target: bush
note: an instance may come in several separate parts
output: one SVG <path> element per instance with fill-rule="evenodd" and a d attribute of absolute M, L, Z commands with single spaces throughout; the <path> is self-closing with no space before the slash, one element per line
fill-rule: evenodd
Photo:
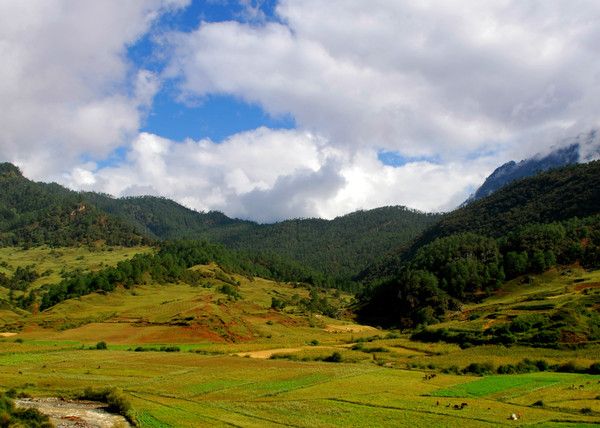
<path fill-rule="evenodd" d="M 545 404 L 544 403 L 542 400 L 537 400 L 539 401 L 534 402 L 532 406 L 537 407 L 544 407 Z"/>
<path fill-rule="evenodd" d="M 277 310 L 281 310 L 285 308 L 286 304 L 284 300 L 276 298 L 277 297 L 272 297 L 271 304 L 271 309 Z"/>
<path fill-rule="evenodd" d="M 333 362 L 337 363 L 342 362 L 343 359 L 341 354 L 340 353 L 336 351 L 337 352 L 333 352 L 330 356 L 326 357 L 323 361 L 329 362 Z"/>
<path fill-rule="evenodd" d="M 237 300 L 241 298 L 241 296 L 238 291 L 236 287 L 228 283 L 226 283 L 219 287 L 219 291 L 224 294 L 228 296 L 230 299 Z"/>
<path fill-rule="evenodd" d="M 588 373 L 591 374 L 597 375 L 600 374 L 600 362 L 596 362 L 596 363 L 591 364 L 589 368 L 588 369 Z"/>
<path fill-rule="evenodd" d="M 108 349 L 106 342 L 102 341 L 100 341 L 95 345 L 95 349 L 100 350 L 104 350 Z"/>
<path fill-rule="evenodd" d="M 14 404 L 12 398 L 5 394 L 0 393 L 0 427 L 20 427 L 43 428 L 52 428 L 53 426 L 50 422 L 48 417 L 35 409 L 17 409 Z"/>
<path fill-rule="evenodd" d="M 489 362 L 483 363 L 472 363 L 464 369 L 463 368 L 463 373 L 467 374 L 471 374 L 484 375 L 493 373 L 495 371 L 493 364 Z"/>
<path fill-rule="evenodd" d="M 557 372 L 570 373 L 576 373 L 578 370 L 576 365 L 574 362 L 570 361 L 561 365 L 559 365 L 556 369 Z"/>
<path fill-rule="evenodd" d="M 81 399 L 102 402 L 107 404 L 109 411 L 122 415 L 127 419 L 135 426 L 137 424 L 132 412 L 132 407 L 127 396 L 125 394 L 120 388 L 112 387 L 96 390 L 92 389 L 91 387 L 87 387 L 77 398 Z"/>

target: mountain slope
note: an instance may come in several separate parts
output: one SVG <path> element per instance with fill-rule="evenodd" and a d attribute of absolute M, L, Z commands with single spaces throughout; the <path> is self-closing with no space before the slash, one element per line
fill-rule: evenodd
<path fill-rule="evenodd" d="M 588 162 L 594 159 L 597 159 L 600 154 L 600 137 L 597 131 L 594 130 L 586 134 L 582 134 L 571 140 L 567 146 L 555 150 L 548 154 L 543 156 L 539 155 L 519 162 L 511 161 L 504 164 L 497 168 L 485 181 L 480 187 L 464 204 L 467 204 L 483 198 L 490 195 L 501 188 L 517 180 L 535 175 L 541 172 L 574 164 L 581 162 Z"/>
<path fill-rule="evenodd" d="M 351 276 L 386 252 L 408 244 L 426 228 L 436 222 L 441 217 L 436 214 L 428 214 L 402 207 L 385 207 L 364 211 L 359 211 L 330 220 L 316 219 L 298 219 L 269 224 L 263 224 L 230 218 L 222 213 L 214 211 L 202 213 L 186 208 L 168 199 L 149 196 L 116 199 L 98 193 L 85 193 L 84 197 L 100 208 L 134 225 L 138 231 L 157 239 L 205 239 L 223 244 L 232 249 L 275 254 L 305 264 L 311 268 L 336 276 Z"/>
<path fill-rule="evenodd" d="M 145 240 L 172 240 L 183 239 L 206 240 L 222 243 L 232 249 L 270 254 L 280 258 L 294 260 L 320 272 L 339 277 L 350 277 L 386 252 L 407 245 L 424 230 L 439 219 L 440 215 L 423 213 L 403 207 L 387 207 L 357 212 L 331 220 L 315 219 L 299 219 L 264 225 L 228 217 L 222 213 L 213 211 L 205 213 L 189 209 L 169 199 L 151 196 L 119 198 L 92 192 L 76 193 L 56 184 L 35 183 L 22 176 L 17 168 L 10 164 L 3 164 L 0 173 L 0 245 L 29 244 L 66 245 L 104 240 L 110 244 L 136 245 Z"/>
<path fill-rule="evenodd" d="M 368 282 L 397 274 L 400 266 L 410 259 L 423 247 L 437 239 L 463 233 L 474 233 L 488 237 L 497 238 L 518 230 L 529 224 L 543 224 L 570 219 L 576 217 L 582 218 L 600 214 L 600 161 L 595 161 L 585 164 L 578 164 L 542 173 L 510 184 L 487 197 L 460 208 L 443 216 L 441 220 L 428 229 L 404 251 L 392 251 L 369 266 L 358 275 L 357 279 Z"/>
<path fill-rule="evenodd" d="M 0 164 L 0 245 L 38 245 L 42 244 L 59 245 L 87 244 L 102 241 L 110 245 L 138 245 L 147 242 L 146 238 L 136 232 L 132 226 L 123 221 L 97 209 L 78 194 L 55 183 L 46 184 L 33 182 L 23 177 L 18 168 L 11 164 Z"/>

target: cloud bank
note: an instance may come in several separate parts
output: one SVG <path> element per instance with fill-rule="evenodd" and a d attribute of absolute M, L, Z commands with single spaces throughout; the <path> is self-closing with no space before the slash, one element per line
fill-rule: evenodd
<path fill-rule="evenodd" d="M 600 3 L 591 0 L 572 3 L 557 0 L 409 2 L 393 0 L 280 0 L 273 20 L 255 8 L 256 18 L 244 21 L 202 22 L 193 31 L 164 33 L 157 49 L 167 54 L 164 72 L 158 75 L 131 65 L 123 58 L 126 48 L 149 31 L 159 15 L 185 4 L 155 1 L 151 2 L 101 2 L 83 6 L 81 2 L 3 2 L 0 12 L 0 52 L 7 60 L 0 65 L 0 107 L 7 113 L 0 118 L 0 156 L 20 163 L 35 178 L 53 178 L 78 189 L 101 190 L 118 196 L 149 193 L 167 196 L 198 210 L 219 209 L 227 214 L 262 221 L 311 216 L 332 217 L 361 208 L 401 204 L 425 210 L 445 210 L 457 205 L 500 163 L 542 152 L 572 136 L 600 126 L 600 56 L 596 45 L 600 35 Z M 163 82 L 171 82 L 181 103 L 200 102 L 212 95 L 222 95 L 258 105 L 271 116 L 292 115 L 297 126 L 293 131 L 261 128 L 235 134 L 221 142 L 206 140 L 177 142 L 163 136 L 140 132 L 141 124 Z M 128 154 L 119 164 L 106 166 L 100 162 L 119 146 Z M 376 156 L 383 150 L 406 160 L 397 166 L 384 165 Z"/>

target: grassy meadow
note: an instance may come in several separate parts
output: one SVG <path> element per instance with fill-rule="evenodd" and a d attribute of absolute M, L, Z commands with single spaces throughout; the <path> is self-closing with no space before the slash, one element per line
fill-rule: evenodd
<path fill-rule="evenodd" d="M 492 365 L 517 364 L 525 359 L 545 360 L 549 365 L 569 363 L 583 369 L 600 360 L 600 344 L 560 349 L 494 345 L 474 346 L 463 349 L 455 344 L 413 342 L 406 333 L 356 325 L 344 309 L 352 305 L 352 296 L 328 290 L 320 293 L 341 308 L 338 319 L 305 312 L 299 303 L 310 295 L 307 289 L 290 284 L 230 274 L 213 265 L 193 267 L 204 275 L 199 285 L 150 283 L 105 294 L 92 294 L 65 301 L 40 313 L 0 308 L 0 390 L 15 388 L 35 397 L 72 396 L 87 388 L 120 387 L 129 399 L 140 427 L 267 426 L 322 427 L 543 426 L 547 427 L 596 426 L 600 423 L 600 375 L 546 371 L 508 375 L 457 374 L 450 369 L 476 363 Z M 590 302 L 600 282 L 600 272 L 588 272 L 575 268 L 511 282 L 481 303 L 467 305 L 439 327 L 480 330 L 490 323 L 502 323 L 519 314 L 544 311 L 573 301 Z M 19 266 L 34 264 L 37 272 L 52 271 L 31 285 L 36 288 L 59 280 L 61 270 L 92 270 L 111 265 L 146 249 L 40 249 L 0 249 L 0 260 L 7 275 Z M 237 297 L 222 291 L 226 283 L 236 283 Z M 273 298 L 289 302 L 283 309 L 271 309 Z M 108 349 L 95 349 L 98 342 L 105 342 Z M 509 419 L 512 412 L 521 416 L 517 422 Z"/>

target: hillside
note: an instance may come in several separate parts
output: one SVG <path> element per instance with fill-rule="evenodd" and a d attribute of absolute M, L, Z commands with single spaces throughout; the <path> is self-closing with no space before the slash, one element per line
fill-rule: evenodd
<path fill-rule="evenodd" d="M 151 196 L 116 198 L 103 194 L 87 192 L 73 192 L 57 184 L 36 183 L 23 177 L 18 169 L 10 164 L 3 164 L 0 173 L 0 245 L 33 245 L 46 244 L 60 246 L 103 241 L 110 245 L 136 245 L 157 240 L 195 239 L 221 243 L 232 249 L 264 254 L 294 261 L 324 274 L 347 279 L 388 251 L 406 246 L 424 230 L 441 218 L 436 214 L 428 214 L 402 207 L 387 207 L 357 212 L 331 220 L 313 219 L 299 219 L 270 224 L 262 224 L 231 218 L 219 212 L 197 212 L 168 199 Z"/>
<path fill-rule="evenodd" d="M 517 180 L 536 175 L 541 172 L 566 166 L 575 164 L 579 162 L 584 163 L 598 158 L 600 151 L 600 142 L 599 135 L 597 130 L 593 130 L 588 133 L 583 133 L 573 138 L 563 141 L 564 146 L 554 150 L 547 154 L 543 155 L 539 154 L 530 158 L 522 160 L 518 162 L 512 161 L 506 163 L 497 168 L 465 203 L 467 204 L 490 195 L 505 186 Z"/>
<path fill-rule="evenodd" d="M 141 427 L 180 426 L 332 426 L 446 426 L 515 425 L 506 418 L 518 410 L 521 426 L 594 426 L 599 420 L 597 369 L 598 345 L 593 343 L 577 349 L 535 348 L 516 343 L 510 345 L 488 344 L 484 346 L 411 340 L 409 335 L 361 325 L 342 319 L 335 319 L 306 309 L 312 300 L 326 299 L 338 306 L 336 316 L 344 318 L 352 296 L 331 290 L 316 293 L 295 285 L 235 274 L 214 263 L 194 265 L 187 271 L 199 281 L 156 282 L 150 278 L 143 284 L 67 299 L 44 311 L 0 310 L 0 388 L 19 402 L 44 404 L 43 410 L 54 409 L 50 397 L 57 397 L 55 406 L 62 408 L 107 390 L 119 395 L 120 411 Z M 466 306 L 445 323 L 431 327 L 474 337 L 487 327 L 524 326 L 523 317 L 550 311 L 539 305 L 550 305 L 558 313 L 574 297 L 583 305 L 597 297 L 598 272 L 588 273 L 579 269 L 564 274 L 556 273 L 534 278 L 526 291 L 514 281 L 483 302 Z M 58 270 L 63 264 L 89 271 L 131 259 L 131 250 L 36 249 L 3 252 L 5 274 L 14 275 L 19 266 L 36 261 L 36 269 Z M 539 328 L 530 323 L 533 335 Z"/>
<path fill-rule="evenodd" d="M 298 219 L 269 224 L 263 224 L 230 218 L 219 212 L 214 211 L 203 213 L 191 210 L 168 199 L 148 196 L 115 199 L 98 193 L 84 193 L 84 197 L 103 210 L 133 224 L 139 231 L 157 239 L 205 239 L 223 244 L 232 249 L 265 253 L 273 253 L 281 257 L 292 259 L 313 269 L 335 276 L 349 277 L 391 249 L 396 249 L 408 244 L 425 229 L 439 219 L 441 215 L 424 213 L 403 207 L 386 207 L 356 212 L 330 220 L 316 219 Z"/>
<path fill-rule="evenodd" d="M 469 232 L 491 237 L 497 238 L 531 223 L 548 223 L 576 217 L 585 217 L 600 213 L 600 160 L 584 164 L 579 164 L 541 173 L 512 183 L 489 196 L 461 207 L 441 217 L 439 221 L 425 231 L 404 251 L 391 251 L 378 259 L 356 276 L 358 280 L 369 282 L 396 274 L 399 268 L 416 253 L 418 249 L 438 238 L 449 236 L 453 234 Z"/>
<path fill-rule="evenodd" d="M 50 244 L 60 246 L 101 242 L 111 245 L 139 245 L 148 241 L 146 237 L 135 231 L 133 227 L 126 222 L 99 210 L 79 194 L 54 183 L 36 183 L 24 178 L 18 168 L 11 164 L 0 164 L 0 245 L 31 245 Z"/>
<path fill-rule="evenodd" d="M 546 172 L 517 181 L 494 193 L 488 197 L 458 209 L 445 216 L 441 221 L 425 232 L 420 242 L 427 242 L 434 238 L 461 232 L 472 232 L 490 236 L 500 236 L 521 226 L 530 223 L 546 223 L 568 219 L 574 217 L 584 217 L 600 213 L 600 160 L 585 164 L 574 165 Z"/>
<path fill-rule="evenodd" d="M 369 284 L 362 296 L 362 316 L 371 322 L 407 327 L 438 322 L 465 303 L 476 302 L 493 293 L 506 281 L 526 274 L 538 274 L 561 266 L 578 265 L 591 269 L 600 268 L 600 161 L 576 165 L 548 172 L 513 183 L 488 197 L 450 213 L 416 240 L 409 251 L 393 254 L 372 265 L 361 274 L 360 279 Z"/>

